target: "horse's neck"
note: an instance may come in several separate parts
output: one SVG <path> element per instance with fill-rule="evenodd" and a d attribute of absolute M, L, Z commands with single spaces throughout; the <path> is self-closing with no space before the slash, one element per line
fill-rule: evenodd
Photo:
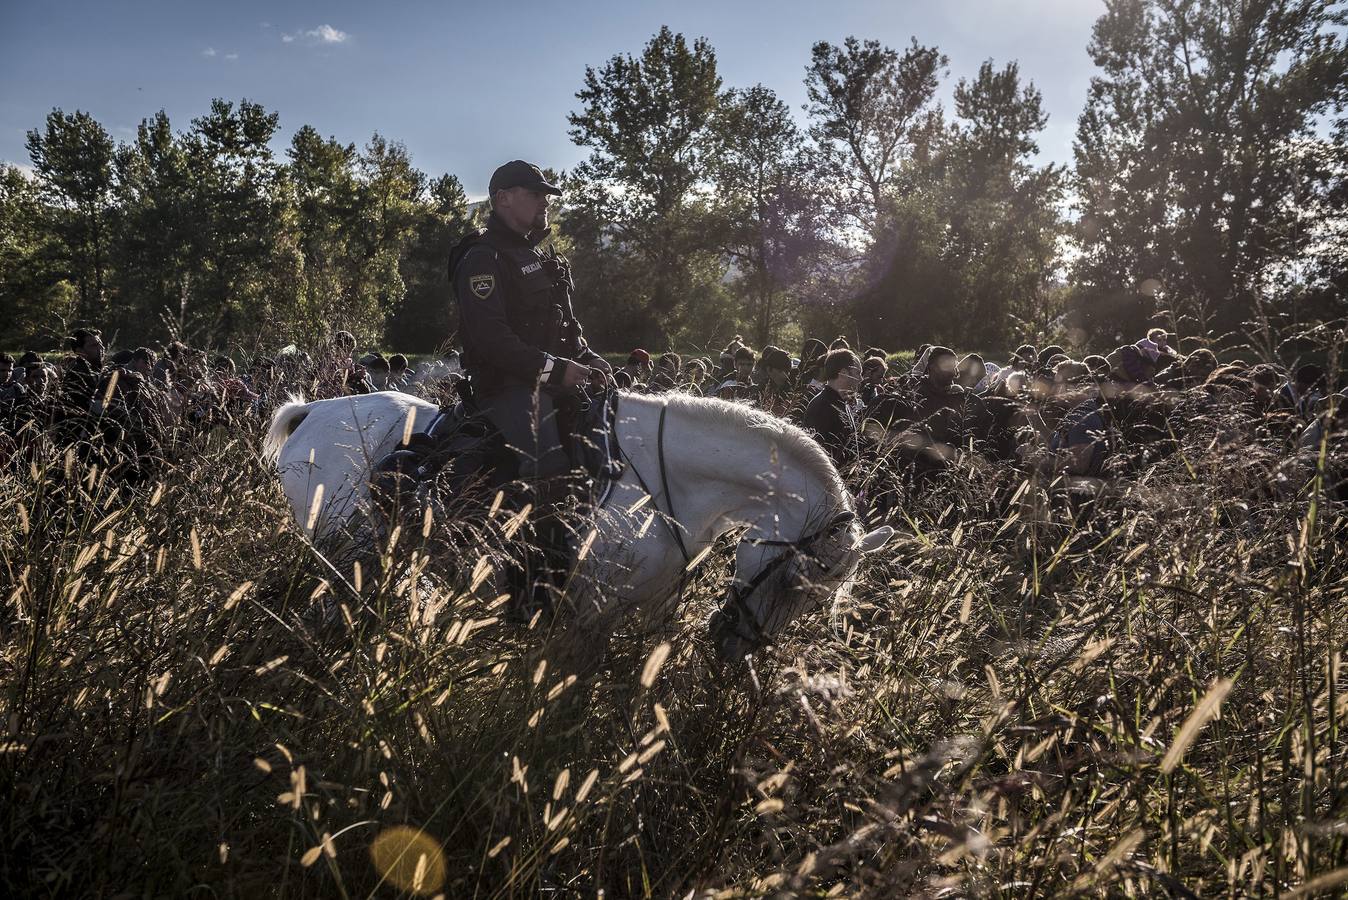
<path fill-rule="evenodd" d="M 812 520 L 835 511 L 847 502 L 835 483 L 804 458 L 789 439 L 770 429 L 746 427 L 744 422 L 714 417 L 704 418 L 678 404 L 668 406 L 663 454 L 674 514 L 687 531 L 692 544 L 705 545 L 729 528 L 747 523 L 756 536 L 774 539 L 795 539 Z M 658 432 L 659 406 L 654 404 L 642 418 L 648 423 L 645 444 L 659 466 Z M 649 484 L 653 492 L 664 493 L 662 484 Z"/>

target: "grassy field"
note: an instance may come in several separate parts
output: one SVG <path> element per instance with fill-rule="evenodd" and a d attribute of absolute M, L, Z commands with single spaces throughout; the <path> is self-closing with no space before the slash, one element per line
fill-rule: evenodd
<path fill-rule="evenodd" d="M 0 659 L 6 736 L 0 760 L 0 891 L 6 896 L 390 897 L 399 896 L 849 896 L 1272 896 L 1340 893 L 1348 883 L 1342 661 L 1348 586 L 1344 510 L 1317 502 L 1316 486 L 1273 501 L 1240 459 L 1214 450 L 1175 454 L 1107 494 L 1085 522 L 1015 473 L 965 469 L 904 505 L 903 536 L 865 566 L 850 599 L 805 617 L 779 646 L 739 672 L 713 666 L 701 629 L 725 573 L 709 562 L 666 634 L 617 636 L 598 678 L 578 683 L 549 670 L 544 625 L 530 630 L 498 621 L 499 608 L 469 595 L 481 547 L 425 555 L 415 529 L 400 533 L 380 572 L 361 572 L 360 601 L 298 536 L 273 473 L 258 460 L 255 432 L 199 447 L 154 484 L 131 495 L 60 457 L 0 478 Z M 316 634 L 302 613 L 322 594 L 341 602 L 340 624 Z"/>

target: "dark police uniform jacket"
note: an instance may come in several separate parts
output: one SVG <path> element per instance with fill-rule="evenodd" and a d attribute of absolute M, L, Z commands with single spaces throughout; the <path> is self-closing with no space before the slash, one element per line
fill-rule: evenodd
<path fill-rule="evenodd" d="M 472 379 L 475 391 L 484 397 L 509 386 L 560 385 L 567 360 L 585 364 L 600 358 L 588 347 L 572 310 L 570 269 L 563 258 L 538 252 L 537 245 L 548 236 L 546 232 L 531 240 L 511 230 L 493 212 L 484 230 L 466 237 L 450 254 L 450 274 L 460 314 L 464 366 Z"/>
<path fill-rule="evenodd" d="M 831 386 L 826 386 L 811 400 L 805 410 L 802 423 L 805 428 L 814 433 L 837 466 L 844 466 L 858 457 L 858 437 L 855 419 L 845 398 Z"/>

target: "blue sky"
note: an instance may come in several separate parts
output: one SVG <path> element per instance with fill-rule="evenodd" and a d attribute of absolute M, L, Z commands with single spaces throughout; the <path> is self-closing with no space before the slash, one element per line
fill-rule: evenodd
<path fill-rule="evenodd" d="M 310 123 L 325 135 L 362 145 L 374 131 L 406 144 L 415 164 L 430 175 L 458 174 L 471 196 L 481 195 L 494 165 L 519 156 L 554 168 L 569 168 L 586 154 L 568 138 L 566 116 L 574 108 L 586 65 L 599 66 L 615 53 L 636 53 L 662 24 L 713 43 L 725 86 L 767 85 L 798 110 L 805 99 L 802 79 L 813 41 L 872 37 L 901 50 L 912 36 L 939 47 L 950 57 L 950 75 L 941 92 L 947 106 L 956 79 L 973 74 L 984 59 L 1020 61 L 1022 74 L 1040 88 L 1051 121 L 1041 140 L 1041 158 L 1069 163 L 1076 118 L 1084 103 L 1092 66 L 1084 48 L 1104 0 L 848 0 L 778 3 L 698 0 L 495 4 L 480 2 L 332 3 L 62 2 L 24 3 L 0 1 L 0 160 L 27 164 L 24 137 L 54 107 L 88 110 L 119 140 L 129 139 L 139 121 L 163 108 L 179 130 L 208 109 L 211 97 L 248 98 L 280 113 L 279 153 L 299 126 Z"/>

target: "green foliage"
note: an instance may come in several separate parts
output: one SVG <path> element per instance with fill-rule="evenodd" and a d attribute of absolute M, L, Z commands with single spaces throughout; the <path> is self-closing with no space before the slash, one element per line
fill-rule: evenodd
<path fill-rule="evenodd" d="M 53 240 L 54 258 L 60 277 L 73 283 L 78 290 L 74 318 L 85 319 L 99 311 L 105 302 L 114 209 L 112 204 L 114 144 L 108 132 L 87 113 L 77 112 L 70 116 L 57 109 L 48 114 L 43 131 L 33 130 L 27 133 L 26 145 L 36 173 L 47 214 L 43 223 Z"/>
<path fill-rule="evenodd" d="M 1278 316 L 1279 298 L 1306 273 L 1299 270 L 1328 236 L 1323 227 L 1343 214 L 1344 143 L 1328 141 L 1321 131 L 1327 119 L 1342 116 L 1348 79 L 1348 48 L 1343 38 L 1344 13 L 1332 0 L 1238 3 L 1227 0 L 1112 0 L 1095 27 L 1089 50 L 1099 69 L 1077 129 L 1075 189 L 1079 198 L 1081 254 L 1072 274 L 1080 290 L 1075 302 L 1081 324 L 1094 334 L 1133 334 L 1153 315 L 1168 308 L 1173 325 L 1185 333 L 1203 335 Z"/>
<path fill-rule="evenodd" d="M 921 156 L 930 137 L 939 129 L 940 113 L 934 98 L 948 60 L 937 48 L 921 46 L 915 38 L 902 55 L 874 40 L 859 41 L 849 36 L 840 48 L 822 40 L 814 45 L 805 81 L 809 103 L 805 109 L 813 121 L 809 131 L 822 156 L 817 172 L 833 182 L 837 208 L 872 238 L 879 234 L 889 201 L 896 189 L 901 193 L 912 184 L 904 182 L 905 164 Z"/>
<path fill-rule="evenodd" d="M 625 317 L 625 331 L 652 346 L 666 346 L 687 322 L 688 302 L 713 291 L 719 276 L 705 258 L 709 248 L 702 230 L 704 206 L 695 195 L 695 188 L 708 177 L 715 136 L 710 125 L 721 100 L 714 50 L 703 38 L 689 43 L 665 26 L 651 39 L 638 57 L 615 55 L 601 69 L 586 68 L 584 87 L 577 95 L 583 109 L 569 116 L 573 142 L 592 149 L 589 157 L 573 174 L 579 190 L 568 201 L 574 208 L 570 236 L 575 243 L 581 318 L 587 310 Z M 601 254 L 613 255 L 621 282 L 599 282 L 589 266 Z"/>
<path fill-rule="evenodd" d="M 885 232 L 871 247 L 868 264 L 877 277 L 874 286 L 861 295 L 855 312 L 861 331 L 887 347 L 924 341 L 966 346 L 999 347 L 1018 336 L 1044 336 L 1052 327 L 1048 297 L 1058 264 L 1064 172 L 1056 166 L 1037 167 L 1030 161 L 1037 148 L 1035 137 L 1047 122 L 1037 88 L 1021 85 L 1017 64 L 1011 63 L 999 70 L 986 61 L 973 81 L 961 79 L 954 90 L 956 121 L 931 140 L 927 159 L 910 167 L 911 190 L 892 199 Z"/>
<path fill-rule="evenodd" d="M 40 186 L 17 167 L 7 164 L 0 168 L 0 334 L 26 338 L 39 334 L 49 319 L 64 320 L 76 316 L 77 300 L 73 285 L 64 279 L 65 269 L 61 262 L 62 249 L 48 228 L 46 212 Z"/>
<path fill-rule="evenodd" d="M 447 175 L 432 183 L 413 166 L 404 146 L 375 134 L 362 152 L 301 126 L 282 161 L 269 148 L 279 124 L 278 116 L 255 103 L 218 100 L 184 132 L 176 132 L 164 111 L 142 121 L 132 142 L 115 147 L 104 129 L 85 113 L 51 112 L 43 130 L 29 133 L 34 178 L 7 167 L 0 197 L 0 288 L 7 298 L 0 320 L 7 343 L 17 344 L 91 321 L 136 343 L 180 337 L 200 343 L 259 351 L 290 341 L 306 342 L 328 331 L 345 327 L 373 345 L 395 337 L 405 350 L 428 352 L 447 337 L 449 298 L 442 263 L 450 242 L 469 227 L 468 203 L 456 178 Z"/>
<path fill-rule="evenodd" d="M 713 125 L 718 145 L 711 168 L 713 194 L 709 227 L 733 273 L 733 288 L 740 296 L 740 328 L 759 348 L 773 341 L 794 318 L 801 291 L 829 244 L 823 200 L 811 175 L 815 164 L 787 106 L 768 88 L 758 85 L 746 90 L 732 90 L 724 96 Z"/>
<path fill-rule="evenodd" d="M 1265 358 L 1277 355 L 1279 334 L 1345 315 L 1348 179 L 1348 55 L 1341 4 L 1327 0 L 1243 3 L 1226 0 L 1109 0 L 1088 48 L 1099 69 L 1077 128 L 1075 171 L 1034 162 L 1046 118 L 1039 93 L 1010 62 L 954 84 L 948 111 L 939 103 L 948 59 L 915 38 L 902 51 L 859 37 L 813 44 L 805 73 L 804 125 L 767 87 L 724 88 L 712 46 L 662 27 L 636 54 L 620 53 L 585 71 L 569 133 L 590 155 L 570 173 L 552 173 L 567 187 L 552 243 L 572 258 L 576 309 L 592 342 L 602 348 L 717 346 L 738 332 L 758 346 L 841 333 L 897 349 L 929 341 L 993 349 L 1036 338 L 1101 348 L 1138 335 L 1155 315 L 1184 335 L 1244 329 Z M 270 150 L 279 118 L 256 103 L 218 100 L 184 132 L 175 132 L 163 111 L 142 122 L 133 141 L 119 146 L 88 113 L 53 110 L 27 138 L 34 178 L 6 169 L 0 201 L 0 330 L 10 346 L 92 321 L 136 343 L 175 337 L 251 349 L 349 329 L 363 342 L 428 353 L 453 337 L 455 314 L 445 270 L 448 248 L 483 219 L 452 174 L 433 180 L 414 166 L 403 146 L 376 133 L 362 149 L 301 126 L 281 159 Z M 1072 231 L 1063 219 L 1072 204 L 1082 215 Z"/>

